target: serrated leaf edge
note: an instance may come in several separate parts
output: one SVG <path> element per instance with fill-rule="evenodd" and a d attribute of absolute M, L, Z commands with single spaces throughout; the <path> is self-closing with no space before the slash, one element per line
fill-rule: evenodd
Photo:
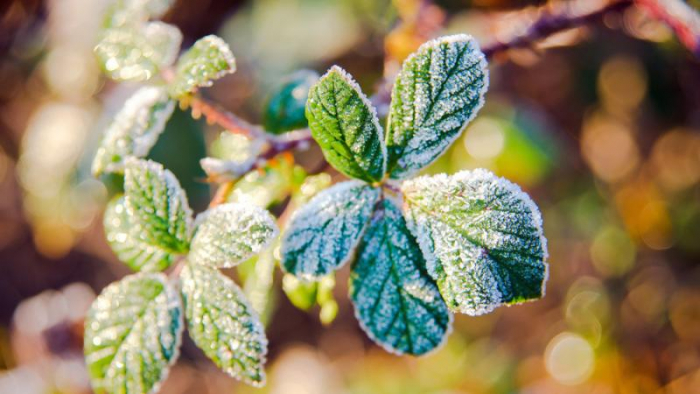
<path fill-rule="evenodd" d="M 518 185 L 503 177 L 499 177 L 487 170 L 480 168 L 472 170 L 463 170 L 451 175 L 443 173 L 432 175 L 426 175 L 410 179 L 402 183 L 401 189 L 404 200 L 402 211 L 407 223 L 411 222 L 410 215 L 407 211 L 408 199 L 405 191 L 406 187 L 430 179 L 435 181 L 447 183 L 452 178 L 459 178 L 493 181 L 502 185 L 519 199 L 524 202 L 531 214 L 542 246 L 543 254 L 542 262 L 545 271 L 541 285 L 541 293 L 539 297 L 506 303 L 502 301 L 468 313 L 460 311 L 471 316 L 477 316 L 487 314 L 502 306 L 513 306 L 535 301 L 546 295 L 546 287 L 549 277 L 549 265 L 547 261 L 549 256 L 547 240 L 544 235 L 542 214 L 530 196 L 521 189 Z M 409 224 L 408 229 L 414 235 L 425 258 L 428 272 L 435 272 L 435 265 L 438 259 L 430 249 L 429 242 L 419 235 L 414 227 Z"/>

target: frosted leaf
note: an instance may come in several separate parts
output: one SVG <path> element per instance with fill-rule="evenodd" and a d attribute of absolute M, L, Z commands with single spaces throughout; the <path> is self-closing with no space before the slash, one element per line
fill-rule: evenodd
<path fill-rule="evenodd" d="M 177 27 L 161 22 L 149 22 L 142 25 L 108 29 L 102 33 L 101 41 L 95 48 L 95 52 L 102 68 L 110 78 L 122 81 L 142 81 L 150 79 L 158 73 L 161 68 L 172 64 L 177 56 L 183 36 Z"/>
<path fill-rule="evenodd" d="M 86 316 L 84 344 L 85 359 L 92 384 L 96 392 L 121 393 L 155 393 L 167 376 L 169 369 L 178 357 L 183 327 L 181 300 L 176 290 L 168 283 L 165 275 L 158 273 L 139 273 L 127 277 L 106 287 L 93 303 Z"/>
<path fill-rule="evenodd" d="M 311 86 L 317 82 L 319 78 L 319 74 L 312 70 L 299 70 L 288 76 L 281 83 L 270 95 L 266 103 L 263 121 L 263 124 L 266 130 L 275 134 L 280 134 L 284 132 L 307 127 L 308 123 L 305 114 L 305 108 Z"/>
<path fill-rule="evenodd" d="M 171 96 L 178 98 L 194 92 L 198 88 L 211 86 L 215 80 L 235 71 L 236 67 L 235 59 L 228 45 L 221 38 L 214 35 L 209 35 L 200 39 L 189 49 L 181 56 L 177 63 L 175 78 L 169 86 Z"/>
<path fill-rule="evenodd" d="M 218 366 L 231 376 L 255 386 L 262 386 L 265 382 L 264 364 L 267 351 L 267 341 L 263 327 L 256 313 L 247 302 L 242 292 L 236 284 L 217 270 L 201 265 L 187 264 L 181 274 L 182 288 L 189 333 L 197 346 Z"/>
<path fill-rule="evenodd" d="M 380 180 L 384 177 L 386 149 L 383 140 L 383 133 L 375 110 L 352 77 L 339 67 L 334 66 L 311 88 L 306 108 L 306 114 L 313 138 L 317 141 L 322 150 L 327 161 L 335 168 L 347 176 L 372 183 Z"/>
<path fill-rule="evenodd" d="M 137 222 L 133 221 L 126 208 L 124 198 L 118 198 L 110 202 L 106 208 L 103 221 L 107 240 L 112 249 L 120 260 L 127 264 L 133 270 L 146 272 L 161 271 L 169 267 L 173 262 L 175 256 L 158 245 L 149 243 L 147 239 L 141 237 L 143 230 L 141 225 Z"/>
<path fill-rule="evenodd" d="M 231 203 L 227 203 L 208 210 L 197 218 L 198 225 L 191 244 L 189 257 L 192 263 L 203 264 L 214 267 L 232 267 L 260 252 L 277 236 L 278 230 L 275 220 L 269 212 L 255 206 Z"/>
<path fill-rule="evenodd" d="M 283 235 L 281 252 L 282 256 L 282 268 L 304 280 L 315 280 L 338 269 L 349 260 L 371 216 L 373 208 L 381 191 L 359 181 L 347 181 L 335 185 L 320 192 L 305 205 L 295 212 L 287 229 Z"/>
<path fill-rule="evenodd" d="M 447 336 L 451 326 L 451 315 L 440 294 L 436 285 L 425 269 L 425 261 L 417 243 L 407 228 L 399 207 L 392 202 L 385 199 L 375 214 L 358 248 L 356 260 L 353 264 L 350 280 L 350 295 L 354 305 L 356 315 L 364 331 L 376 342 L 393 353 L 402 354 L 422 355 L 440 346 Z"/>
<path fill-rule="evenodd" d="M 405 200 L 404 207 L 409 228 L 414 233 L 426 258 L 428 271 L 437 282 L 444 299 L 452 310 L 473 315 L 486 314 L 502 304 L 513 304 L 538 298 L 544 295 L 547 273 L 547 255 L 546 240 L 543 235 L 541 214 L 533 201 L 516 185 L 485 170 L 461 171 L 451 176 L 444 175 L 426 176 L 404 182 L 402 189 Z"/>
<path fill-rule="evenodd" d="M 139 24 L 151 19 L 158 19 L 164 15 L 172 6 L 175 0 L 114 0 L 108 7 L 105 17 L 103 27 L 108 28 Z"/>
<path fill-rule="evenodd" d="M 447 149 L 481 108 L 488 85 L 488 73 L 486 60 L 474 39 L 466 34 L 442 37 L 424 44 L 413 54 L 406 59 L 394 85 L 386 135 L 386 142 L 388 154 L 387 169 L 393 179 L 404 179 L 431 163 Z"/>
<path fill-rule="evenodd" d="M 92 165 L 92 171 L 95 176 L 99 175 L 103 172 L 123 172 L 125 158 L 132 156 L 137 157 L 145 157 L 156 142 L 163 130 L 174 109 L 175 102 L 169 98 L 165 89 L 153 86 L 140 88 L 126 101 L 124 105 L 108 128 L 97 152 Z"/>
<path fill-rule="evenodd" d="M 188 249 L 191 231 L 191 222 L 192 212 L 188 204 L 186 195 L 175 176 L 160 164 L 152 161 L 130 158 L 126 161 L 124 185 L 127 213 L 132 219 L 133 223 L 138 224 L 141 228 L 139 236 L 142 241 L 162 248 L 172 253 L 186 253 Z"/>

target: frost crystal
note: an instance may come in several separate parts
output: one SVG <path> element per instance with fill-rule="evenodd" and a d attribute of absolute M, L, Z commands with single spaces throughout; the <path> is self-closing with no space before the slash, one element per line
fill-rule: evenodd
<path fill-rule="evenodd" d="M 383 133 L 375 110 L 352 77 L 335 65 L 310 90 L 306 108 L 306 113 L 313 138 L 317 141 L 329 163 L 339 171 L 350 177 L 360 179 L 371 183 L 381 180 L 384 176 L 386 165 L 385 161 L 386 149 L 383 140 Z"/>
<path fill-rule="evenodd" d="M 176 75 L 169 87 L 171 96 L 178 98 L 193 92 L 200 87 L 207 87 L 212 85 L 213 81 L 235 71 L 236 67 L 235 59 L 228 45 L 219 37 L 213 35 L 209 35 L 202 38 L 195 42 L 193 46 L 182 55 L 177 64 Z"/>
<path fill-rule="evenodd" d="M 188 204 L 186 195 L 175 176 L 168 170 L 163 168 L 161 164 L 147 160 L 130 158 L 126 161 L 124 185 L 127 214 L 142 228 L 139 236 L 142 241 L 151 244 L 156 245 L 173 253 L 186 253 L 188 249 L 191 231 L 191 220 L 192 212 Z"/>
<path fill-rule="evenodd" d="M 474 39 L 466 35 L 456 35 L 444 37 L 425 43 L 416 52 L 406 59 L 394 85 L 386 138 L 388 157 L 388 170 L 392 178 L 399 179 L 406 178 L 432 162 L 447 149 L 481 108 L 488 85 L 488 73 L 486 60 Z"/>
<path fill-rule="evenodd" d="M 177 27 L 161 22 L 149 22 L 141 25 L 107 29 L 103 32 L 101 40 L 95 48 L 95 52 L 102 67 L 109 77 L 116 80 L 129 81 L 145 81 L 156 75 L 161 67 L 172 65 L 179 51 L 182 39 L 182 35 Z"/>
<path fill-rule="evenodd" d="M 518 186 L 485 170 L 461 171 L 453 176 L 442 175 L 421 177 L 405 182 L 401 188 L 404 194 L 406 217 L 409 228 L 417 238 L 427 260 L 428 271 L 435 279 L 446 302 L 452 310 L 474 315 L 486 313 L 503 304 L 512 304 L 539 298 L 544 294 L 547 271 L 547 255 L 546 240 L 543 235 L 541 215 L 534 203 Z"/>
<path fill-rule="evenodd" d="M 146 272 L 161 271 L 169 267 L 174 260 L 175 256 L 156 244 L 149 243 L 146 237 L 140 237 L 143 232 L 142 226 L 127 213 L 124 198 L 119 198 L 110 202 L 105 211 L 104 218 L 104 225 L 107 241 L 119 259 L 125 263 L 133 270 Z"/>
<path fill-rule="evenodd" d="M 175 102 L 170 100 L 164 88 L 154 87 L 143 87 L 137 91 L 128 99 L 107 130 L 93 162 L 92 171 L 96 176 L 104 172 L 123 172 L 124 160 L 128 157 L 145 157 L 156 142 L 163 130 L 174 109 Z"/>
<path fill-rule="evenodd" d="M 249 305 L 238 286 L 217 270 L 201 265 L 187 264 L 182 272 L 182 290 L 190 335 L 199 348 L 222 369 L 231 376 L 256 386 L 262 386 L 265 381 L 264 363 L 267 350 L 267 340 L 264 333 L 264 329 L 256 313 Z"/>
<path fill-rule="evenodd" d="M 374 205 L 380 195 L 380 190 L 369 186 L 359 181 L 348 181 L 340 183 L 320 192 L 305 205 L 294 213 L 288 228 L 283 237 L 282 251 L 282 265 L 285 270 L 304 280 L 312 280 L 317 279 L 339 268 L 351 258 L 353 251 L 370 219 Z"/>
<path fill-rule="evenodd" d="M 86 317 L 85 328 L 84 350 L 89 373 L 94 387 L 98 390 L 104 390 L 110 393 L 153 393 L 157 391 L 161 382 L 166 378 L 170 367 L 178 358 L 183 326 L 181 301 L 177 291 L 168 284 L 166 275 L 154 273 L 139 273 L 125 278 L 108 286 L 93 303 Z"/>
<path fill-rule="evenodd" d="M 408 230 L 399 208 L 389 200 L 383 200 L 381 208 L 376 211 L 371 223 L 358 248 L 357 259 L 353 265 L 350 281 L 351 288 L 350 292 L 357 318 L 365 332 L 375 341 L 394 353 L 403 354 L 421 355 L 436 348 L 444 341 L 451 326 L 451 315 L 434 282 L 425 270 L 425 261 L 416 241 Z"/>
<path fill-rule="evenodd" d="M 215 267 L 232 267 L 249 258 L 266 248 L 277 235 L 278 231 L 275 221 L 268 211 L 258 207 L 232 203 L 228 203 L 216 207 L 204 213 L 197 218 L 198 227 L 192 240 L 189 257 L 192 264 L 203 264 Z"/>

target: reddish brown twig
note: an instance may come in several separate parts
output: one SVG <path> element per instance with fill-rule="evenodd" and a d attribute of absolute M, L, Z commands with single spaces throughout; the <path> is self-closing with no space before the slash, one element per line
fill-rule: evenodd
<path fill-rule="evenodd" d="M 687 4 L 679 0 L 635 0 L 636 5 L 649 13 L 653 17 L 663 22 L 670 27 L 681 42 L 698 58 L 700 58 L 700 14 Z"/>

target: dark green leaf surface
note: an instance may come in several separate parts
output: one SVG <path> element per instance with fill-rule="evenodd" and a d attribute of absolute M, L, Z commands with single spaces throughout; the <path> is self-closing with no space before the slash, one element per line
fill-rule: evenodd
<path fill-rule="evenodd" d="M 421 355 L 439 346 L 446 337 L 451 325 L 451 315 L 433 280 L 426 271 L 424 258 L 416 241 L 407 228 L 399 207 L 386 198 L 375 214 L 358 248 L 357 257 L 353 266 L 350 280 L 351 288 L 350 293 L 354 306 L 356 315 L 363 329 L 375 341 L 391 352 L 399 354 Z"/>
<path fill-rule="evenodd" d="M 319 75 L 315 71 L 309 70 L 299 70 L 285 79 L 270 95 L 265 107 L 264 120 L 264 125 L 266 130 L 276 134 L 307 127 L 308 123 L 305 114 L 305 108 L 311 86 L 318 81 Z"/>

